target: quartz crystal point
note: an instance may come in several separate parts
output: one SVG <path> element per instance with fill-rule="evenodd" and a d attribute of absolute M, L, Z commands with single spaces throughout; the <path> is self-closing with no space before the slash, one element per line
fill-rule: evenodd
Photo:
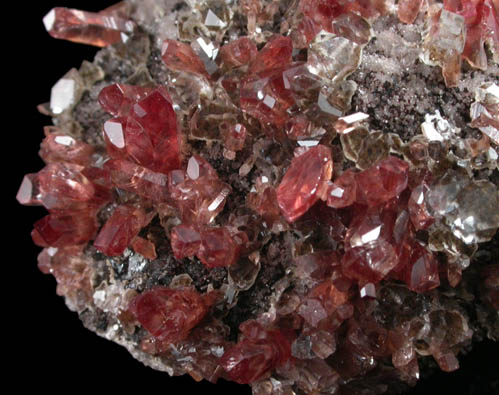
<path fill-rule="evenodd" d="M 308 55 L 307 67 L 310 72 L 323 78 L 335 82 L 343 80 L 359 66 L 361 59 L 362 50 L 360 46 L 343 37 L 339 37 L 332 34 L 325 33 L 319 34 L 311 45 Z"/>
<path fill-rule="evenodd" d="M 135 26 L 133 22 L 116 15 L 109 14 L 104 11 L 97 13 L 88 12 L 69 8 L 55 7 L 42 19 L 46 29 L 52 37 L 100 47 L 104 47 L 125 40 L 133 33 Z"/>
<path fill-rule="evenodd" d="M 471 182 L 460 191 L 456 197 L 456 210 L 448 216 L 448 220 L 453 233 L 467 244 L 489 241 L 493 236 L 499 227 L 499 192 L 496 186 L 490 182 L 485 180 Z"/>
<path fill-rule="evenodd" d="M 470 112 L 471 120 L 472 118 L 471 126 L 478 128 L 483 134 L 490 138 L 492 142 L 499 146 L 499 86 L 494 83 L 487 83 L 477 88 L 475 95 L 475 102 L 471 105 Z"/>
<path fill-rule="evenodd" d="M 315 203 L 320 199 L 326 199 L 327 183 L 331 177 L 333 168 L 333 164 L 329 147 L 318 145 L 294 158 L 279 185 L 277 189 L 277 200 L 282 213 L 288 222 L 293 222 L 301 216 Z"/>

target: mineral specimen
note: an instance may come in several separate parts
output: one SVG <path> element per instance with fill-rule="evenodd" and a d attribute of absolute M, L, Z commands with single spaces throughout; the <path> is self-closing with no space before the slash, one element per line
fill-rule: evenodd
<path fill-rule="evenodd" d="M 126 347 L 138 359 L 159 370 L 214 382 L 223 379 L 251 385 L 254 395 L 291 394 L 375 394 L 403 392 L 433 370 L 457 371 L 460 355 L 484 337 L 498 340 L 499 278 L 497 251 L 499 220 L 498 165 L 499 95 L 497 86 L 499 43 L 499 4 L 493 0 L 412 1 L 316 0 L 173 1 L 167 0 L 127 0 L 98 13 L 56 7 L 43 18 L 46 29 L 54 37 L 101 47 L 93 62 L 72 69 L 54 84 L 49 101 L 38 109 L 53 118 L 54 126 L 46 127 L 40 153 L 46 167 L 24 176 L 16 198 L 22 205 L 43 206 L 49 213 L 33 225 L 32 241 L 43 249 L 38 258 L 39 270 L 56 278 L 58 292 L 91 330 Z"/>

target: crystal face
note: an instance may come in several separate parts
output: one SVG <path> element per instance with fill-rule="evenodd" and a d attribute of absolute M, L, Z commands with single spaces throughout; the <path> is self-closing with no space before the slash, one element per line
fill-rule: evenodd
<path fill-rule="evenodd" d="M 174 2 L 159 0 L 127 0 L 97 13 L 56 7 L 43 20 L 50 36 L 101 48 L 92 62 L 86 61 L 54 81 L 40 112 L 51 117 L 54 125 L 45 127 L 39 153 L 45 167 L 21 177 L 16 199 L 22 205 L 43 207 L 49 212 L 34 223 L 31 238 L 39 248 L 38 268 L 56 278 L 57 292 L 90 330 L 125 347 L 135 358 L 156 369 L 215 383 L 221 379 L 250 387 L 255 395 L 294 394 L 378 394 L 402 390 L 438 369 L 448 372 L 458 369 L 461 355 L 484 337 L 499 339 L 496 322 L 498 305 L 497 231 L 499 227 L 498 158 L 498 6 L 493 0 L 423 1 L 305 0 L 281 2 L 263 0 Z"/>

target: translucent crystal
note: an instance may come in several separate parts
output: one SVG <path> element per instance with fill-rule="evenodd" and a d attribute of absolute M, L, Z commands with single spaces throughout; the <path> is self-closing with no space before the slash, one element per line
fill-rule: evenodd
<path fill-rule="evenodd" d="M 309 48 L 307 66 L 309 71 L 314 74 L 334 82 L 342 80 L 354 71 L 359 65 L 361 60 L 362 50 L 359 45 L 343 37 L 339 37 L 328 33 L 321 33 L 316 38 Z"/>
<path fill-rule="evenodd" d="M 456 236 L 468 244 L 489 241 L 493 236 L 499 226 L 499 193 L 496 186 L 491 182 L 484 180 L 481 180 L 472 182 L 459 191 L 456 198 L 456 212 L 452 214 L 447 220 L 452 230 Z"/>
<path fill-rule="evenodd" d="M 450 87 L 456 86 L 459 80 L 461 64 L 461 57 L 464 47 L 466 35 L 466 30 L 465 21 L 462 16 L 444 9 L 440 10 L 437 4 L 431 7 L 430 16 L 430 30 L 425 40 L 423 61 L 431 66 L 436 64 L 442 67 L 442 73 L 444 77 L 446 85 Z"/>
<path fill-rule="evenodd" d="M 476 127 L 485 135 L 489 137 L 496 145 L 499 145 L 499 86 L 494 83 L 486 83 L 479 87 L 475 92 L 475 102 L 471 105 L 470 112 L 471 120 L 472 118 L 471 126 Z"/>
<path fill-rule="evenodd" d="M 72 69 L 67 73 L 52 87 L 50 101 L 50 108 L 53 113 L 57 115 L 73 108 L 78 102 L 83 94 L 84 86 L 82 78 L 76 69 Z"/>

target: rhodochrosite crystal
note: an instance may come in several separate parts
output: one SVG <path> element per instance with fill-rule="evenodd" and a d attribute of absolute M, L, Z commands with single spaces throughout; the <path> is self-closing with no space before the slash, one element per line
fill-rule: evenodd
<path fill-rule="evenodd" d="M 411 1 L 317 0 L 191 0 L 127 0 L 97 13 L 56 7 L 43 18 L 48 32 L 54 37 L 101 47 L 94 60 L 68 71 L 52 88 L 49 103 L 38 106 L 41 112 L 52 117 L 54 125 L 45 127 L 39 154 L 46 166 L 23 177 L 16 198 L 23 205 L 44 207 L 49 212 L 34 224 L 31 237 L 40 248 L 37 267 L 57 280 L 57 292 L 93 332 L 126 347 L 137 359 L 156 369 L 214 383 L 221 379 L 251 386 L 254 395 L 402 393 L 437 369 L 447 372 L 458 370 L 461 355 L 482 339 L 498 340 L 499 276 L 497 257 L 499 218 L 498 167 L 499 93 L 497 83 L 499 4 L 494 0 Z"/>

